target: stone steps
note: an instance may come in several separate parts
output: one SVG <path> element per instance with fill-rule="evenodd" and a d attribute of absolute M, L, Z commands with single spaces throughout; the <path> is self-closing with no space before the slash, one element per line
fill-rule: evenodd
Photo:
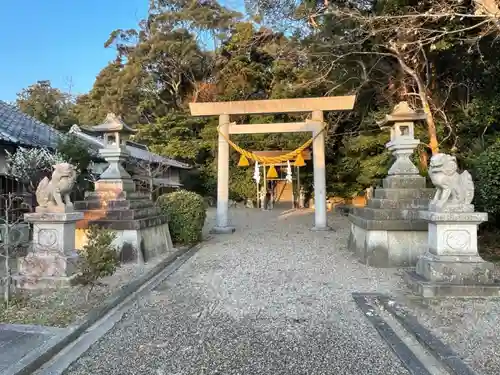
<path fill-rule="evenodd" d="M 158 226 L 162 225 L 168 222 L 166 215 L 159 215 L 152 217 L 146 217 L 137 219 L 129 220 L 114 220 L 110 219 L 84 220 L 79 221 L 76 225 L 78 229 L 83 228 L 87 228 L 91 225 L 97 225 L 102 228 L 105 228 L 115 230 L 139 230 L 151 227 Z"/>
<path fill-rule="evenodd" d="M 106 200 L 90 199 L 85 201 L 74 202 L 75 210 L 81 211 L 92 210 L 127 210 L 142 209 L 154 207 L 154 203 L 152 201 L 144 199 L 134 200 Z"/>
<path fill-rule="evenodd" d="M 99 200 L 103 197 L 112 197 L 118 200 L 126 200 L 124 199 L 133 200 L 140 200 L 144 199 L 146 200 L 150 200 L 150 194 L 143 192 L 133 192 L 121 191 L 117 193 L 113 190 L 105 190 L 103 191 L 91 191 L 85 192 L 85 199 L 93 200 L 95 199 Z"/>
<path fill-rule="evenodd" d="M 430 201 L 429 199 L 402 199 L 398 200 L 377 198 L 371 198 L 367 203 L 367 207 L 378 209 L 426 209 Z"/>
<path fill-rule="evenodd" d="M 419 189 L 426 188 L 426 178 L 418 175 L 409 175 L 407 176 L 389 176 L 382 180 L 382 184 L 383 188 L 390 189 Z"/>
<path fill-rule="evenodd" d="M 418 215 L 418 210 L 410 209 L 382 209 L 366 207 L 352 207 L 352 214 L 359 217 L 370 220 L 419 220 Z"/>
<path fill-rule="evenodd" d="M 133 220 L 161 215 L 161 209 L 157 207 L 148 207 L 140 209 L 118 210 L 107 210 L 103 209 L 91 210 L 84 211 L 85 219 L 90 220 Z"/>
<path fill-rule="evenodd" d="M 349 217 L 350 222 L 359 227 L 365 230 L 388 231 L 427 231 L 428 225 L 426 221 L 420 220 L 392 220 L 370 219 L 351 213 Z"/>
<path fill-rule="evenodd" d="M 397 200 L 410 199 L 431 199 L 435 193 L 435 189 L 406 189 L 384 188 L 379 188 L 374 190 L 374 198 Z"/>

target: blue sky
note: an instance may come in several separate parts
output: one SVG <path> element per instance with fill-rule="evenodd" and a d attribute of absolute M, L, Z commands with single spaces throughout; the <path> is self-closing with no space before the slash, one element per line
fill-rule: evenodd
<path fill-rule="evenodd" d="M 148 0 L 29 0 L 20 1 L 4 0 L 0 9 L 1 18 L 0 23 L 1 46 L 0 59 L 0 100 L 14 101 L 18 92 L 39 80 L 50 80 L 53 86 L 77 94 L 87 92 L 92 86 L 96 75 L 115 55 L 114 49 L 105 49 L 103 46 L 111 31 L 120 28 L 124 29 L 135 28 L 140 20 L 146 16 L 148 7 Z M 242 0 L 224 0 L 223 3 L 232 8 L 241 8 Z"/>
<path fill-rule="evenodd" d="M 148 0 L 78 0 L 74 1 L 60 0 L 25 0 L 23 1 L 4 1 L 1 7 L 0 35 L 2 35 L 2 52 L 0 56 L 0 100 L 14 101 L 18 92 L 39 80 L 49 79 L 54 86 L 68 91 L 71 85 L 74 94 L 88 91 L 92 86 L 96 75 L 115 55 L 114 50 L 102 47 L 112 30 L 119 28 L 131 28 L 136 26 L 139 20 L 147 14 Z"/>

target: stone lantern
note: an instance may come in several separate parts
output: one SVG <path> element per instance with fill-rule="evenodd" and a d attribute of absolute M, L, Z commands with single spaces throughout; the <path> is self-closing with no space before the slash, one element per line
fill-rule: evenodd
<path fill-rule="evenodd" d="M 130 174 L 125 169 L 122 164 L 127 158 L 130 155 L 126 149 L 126 141 L 129 135 L 136 133 L 136 130 L 129 127 L 115 114 L 109 113 L 103 123 L 89 128 L 91 132 L 102 134 L 104 142 L 104 148 L 99 150 L 99 155 L 104 158 L 109 165 L 105 171 L 101 174 L 100 178 L 95 185 L 95 190 L 135 191 L 135 186 Z"/>
<path fill-rule="evenodd" d="M 419 145 L 420 141 L 414 137 L 414 121 L 426 120 L 426 114 L 422 111 L 417 112 L 411 109 L 407 102 L 403 101 L 396 105 L 391 114 L 387 115 L 385 119 L 378 124 L 383 129 L 390 128 L 391 139 L 386 145 L 387 149 L 392 152 L 396 159 L 394 163 L 388 171 L 389 176 L 394 175 L 419 175 L 418 168 L 412 162 L 410 158 L 415 148 Z"/>
<path fill-rule="evenodd" d="M 103 124 L 97 125 L 87 129 L 101 135 L 104 145 L 99 151 L 100 156 L 109 164 L 95 184 L 95 191 L 86 192 L 84 201 L 75 202 L 75 209 L 84 212 L 84 219 L 77 222 L 76 239 L 76 246 L 81 249 L 88 241 L 88 230 L 91 225 L 96 225 L 112 231 L 117 235 L 113 243 L 120 253 L 120 259 L 124 262 L 133 261 L 141 263 L 160 254 L 175 252 L 170 235 L 167 216 L 162 211 L 150 198 L 149 193 L 135 191 L 135 185 L 130 175 L 122 165 L 130 155 L 127 149 L 126 142 L 128 136 L 136 131 L 128 126 L 117 116 L 113 114 L 108 114 Z"/>
<path fill-rule="evenodd" d="M 355 252 L 363 263 L 376 267 L 404 267 L 413 266 L 417 263 L 418 257 L 427 251 L 427 223 L 419 218 L 418 214 L 420 209 L 426 209 L 435 189 L 426 189 L 426 177 L 420 176 L 418 168 L 413 164 L 410 158 L 414 150 L 421 143 L 414 135 L 414 122 L 424 120 L 427 116 L 422 112 L 417 112 L 411 109 L 406 102 L 400 102 L 388 116 L 379 124 L 382 129 L 390 128 L 391 139 L 385 146 L 393 154 L 396 159 L 390 168 L 387 176 L 382 180 L 382 187 L 374 189 L 373 194 L 367 202 L 366 207 L 353 207 L 350 212 L 351 230 L 348 248 Z"/>

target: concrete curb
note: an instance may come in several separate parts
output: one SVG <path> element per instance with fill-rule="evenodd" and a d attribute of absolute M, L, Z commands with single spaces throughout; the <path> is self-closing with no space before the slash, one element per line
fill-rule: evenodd
<path fill-rule="evenodd" d="M 367 298 L 378 296 L 374 294 L 352 293 L 352 297 L 365 316 L 372 324 L 381 337 L 388 344 L 390 348 L 396 355 L 411 375 L 432 375 L 425 366 L 397 335 L 393 330 L 376 311 L 376 310 L 370 303 Z"/>
<path fill-rule="evenodd" d="M 63 333 L 57 335 L 39 347 L 31 351 L 19 361 L 8 368 L 2 375 L 28 375 L 33 373 L 53 357 L 83 334 L 86 330 L 132 294 L 138 290 L 151 279 L 157 275 L 166 267 L 174 262 L 183 255 L 196 247 L 201 247 L 201 243 L 193 246 L 180 248 L 142 276 L 127 284 L 107 298 L 101 305 L 93 309 L 82 318 L 78 320 L 65 329 Z"/>
<path fill-rule="evenodd" d="M 385 295 L 380 295 L 378 298 L 386 310 L 390 313 L 400 322 L 403 327 L 413 334 L 417 341 L 429 350 L 452 374 L 463 375 L 477 375 L 461 358 L 453 349 L 438 338 L 429 330 L 419 323 L 416 317 L 410 314 L 403 306 L 398 303 L 394 303 L 390 297 Z"/>
<path fill-rule="evenodd" d="M 377 293 L 352 293 L 353 298 L 370 322 L 374 325 L 376 329 L 397 355 L 411 374 L 428 374 L 427 370 L 423 369 L 424 372 L 419 372 L 424 365 L 412 354 L 408 357 L 408 350 L 400 348 L 405 345 L 402 341 L 395 337 L 395 333 L 376 312 L 375 304 L 380 306 L 397 320 L 406 331 L 413 336 L 420 345 L 427 350 L 429 354 L 435 358 L 444 368 L 449 374 L 458 375 L 478 375 L 475 371 L 471 369 L 453 349 L 438 338 L 428 329 L 418 322 L 418 319 L 414 316 L 402 305 L 388 295 Z M 372 306 L 367 299 L 372 299 L 375 305 Z"/>

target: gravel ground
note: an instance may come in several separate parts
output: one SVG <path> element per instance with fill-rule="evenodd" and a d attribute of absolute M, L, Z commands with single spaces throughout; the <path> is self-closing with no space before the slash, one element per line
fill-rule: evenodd
<path fill-rule="evenodd" d="M 296 212 L 280 216 L 278 210 L 263 212 L 256 210 L 234 209 L 231 214 L 238 231 L 232 235 L 214 237 L 163 284 L 151 293 L 140 298 L 122 321 L 67 370 L 66 375 L 100 374 L 113 375 L 142 374 L 165 375 L 210 374 L 270 375 L 289 374 L 354 374 L 408 375 L 407 372 L 356 306 L 351 297 L 351 292 L 393 292 L 402 287 L 397 271 L 372 269 L 359 264 L 346 249 L 348 226 L 346 218 L 332 214 L 328 220 L 336 232 L 312 232 L 313 217 L 311 212 Z M 213 224 L 213 210 L 209 214 L 208 227 Z"/>
<path fill-rule="evenodd" d="M 498 354 L 500 347 L 500 299 L 467 299 L 423 300 L 415 299 L 407 300 L 405 304 L 418 319 L 420 323 L 429 329 L 444 342 L 454 349 L 478 374 L 487 375 L 500 374 L 500 358 Z"/>
<path fill-rule="evenodd" d="M 0 323 L 34 324 L 47 326 L 66 327 L 85 315 L 93 308 L 101 304 L 108 297 L 122 287 L 145 274 L 159 263 L 167 258 L 170 254 L 152 259 L 148 262 L 140 265 L 133 263 L 122 264 L 113 275 L 103 278 L 100 285 L 94 287 L 87 299 L 89 286 L 73 286 L 69 288 L 52 289 L 30 292 L 25 291 L 20 298 L 15 299 L 15 304 L 8 309 L 0 305 Z"/>

